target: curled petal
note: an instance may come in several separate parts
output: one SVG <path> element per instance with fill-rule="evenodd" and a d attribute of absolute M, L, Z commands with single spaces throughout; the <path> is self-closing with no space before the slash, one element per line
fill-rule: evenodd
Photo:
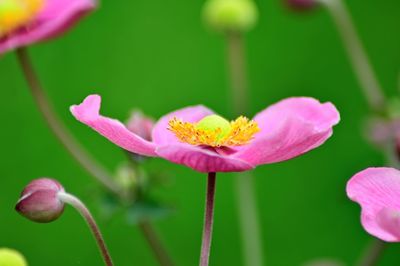
<path fill-rule="evenodd" d="M 383 168 L 369 168 L 358 173 L 351 178 L 347 184 L 347 194 L 350 199 L 360 204 L 362 209 L 361 218 L 361 222 L 365 230 L 372 235 L 385 241 L 394 242 L 399 242 L 400 240 L 398 233 L 394 233 L 393 228 L 399 225 L 399 218 L 396 218 L 395 211 L 400 213 L 400 171 L 395 169 L 382 167 Z"/>
<path fill-rule="evenodd" d="M 101 97 L 97 95 L 90 95 L 79 105 L 73 105 L 70 109 L 75 118 L 81 122 L 87 125 L 117 145 L 131 152 L 142 155 L 149 156 L 156 156 L 155 152 L 155 146 L 153 143 L 146 140 L 133 133 L 126 128 L 124 124 L 117 120 L 105 117 L 99 114 L 101 102 Z"/>
<path fill-rule="evenodd" d="M 254 166 L 244 161 L 230 157 L 231 156 L 222 155 L 210 150 L 196 146 L 192 146 L 187 144 L 173 144 L 162 146 L 157 148 L 156 152 L 159 156 L 175 163 L 185 165 L 197 171 L 206 173 L 209 172 L 239 172 L 252 169 Z"/>
<path fill-rule="evenodd" d="M 10 50 L 25 46 L 55 37 L 63 33 L 71 27 L 80 19 L 89 12 L 96 8 L 97 4 L 97 0 L 46 0 L 45 7 L 38 15 L 30 25 L 26 27 L 16 31 L 5 37 L 0 39 L 0 54 Z"/>
<path fill-rule="evenodd" d="M 254 120 L 257 122 L 260 128 L 260 132 L 256 134 L 254 140 L 248 145 L 240 147 L 234 157 L 247 161 L 255 165 L 271 163 L 287 160 L 300 155 L 319 146 L 332 135 L 332 127 L 338 123 L 340 119 L 339 114 L 333 104 L 329 103 L 322 104 L 313 98 L 299 97 L 301 98 L 290 98 L 279 102 L 269 107 L 255 116 Z"/>
<path fill-rule="evenodd" d="M 176 143 L 176 144 L 180 143 L 177 137 L 168 129 L 169 125 L 168 126 L 169 121 L 175 117 L 185 122 L 194 123 L 199 121 L 206 116 L 214 114 L 213 111 L 201 105 L 192 106 L 177 110 L 162 117 L 156 124 L 153 129 L 152 138 L 154 142 L 158 145 L 163 145 Z"/>

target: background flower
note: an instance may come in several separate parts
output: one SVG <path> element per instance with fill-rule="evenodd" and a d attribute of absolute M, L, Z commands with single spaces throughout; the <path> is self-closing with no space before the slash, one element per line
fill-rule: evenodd
<path fill-rule="evenodd" d="M 97 1 L 95 0 L 43 0 L 43 7 L 27 22 L 16 29 L 8 33 L 4 36 L 0 35 L 0 54 L 10 50 L 25 46 L 27 46 L 37 42 L 50 39 L 63 33 L 72 26 L 85 15 L 96 7 Z M 28 2 L 34 0 L 23 0 Z M 13 2 L 17 0 L 9 0 Z"/>
<path fill-rule="evenodd" d="M 393 168 L 369 168 L 358 173 L 350 179 L 347 185 L 347 194 L 350 199 L 359 203 L 362 207 L 361 220 L 363 226 L 366 231 L 376 237 L 389 242 L 400 242 L 400 171 Z"/>

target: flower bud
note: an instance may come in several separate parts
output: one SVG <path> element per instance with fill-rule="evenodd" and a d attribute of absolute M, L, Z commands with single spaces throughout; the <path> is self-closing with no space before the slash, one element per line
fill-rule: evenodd
<path fill-rule="evenodd" d="M 6 248 L 0 248 L 0 266 L 26 266 L 28 265 L 23 255 L 17 251 L 12 249 Z"/>
<path fill-rule="evenodd" d="M 206 23 L 213 29 L 224 32 L 238 32 L 247 31 L 251 29 L 255 24 L 257 20 L 258 15 L 258 11 L 256 6 L 253 0 L 207 0 L 203 10 L 203 15 Z"/>
<path fill-rule="evenodd" d="M 316 7 L 318 3 L 317 2 L 316 0 L 285 0 L 286 4 L 291 8 L 295 10 L 301 11 L 305 11 L 310 10 Z"/>
<path fill-rule="evenodd" d="M 41 223 L 46 223 L 51 222 L 55 220 L 63 213 L 64 207 L 64 203 L 58 199 L 58 192 L 64 192 L 64 188 L 56 181 L 52 179 L 46 178 L 40 178 L 42 179 L 37 179 L 28 184 L 28 185 L 23 191 L 17 204 L 15 209 L 22 215 L 27 218 L 33 221 Z"/>
<path fill-rule="evenodd" d="M 144 115 L 141 111 L 137 110 L 132 110 L 131 115 L 126 124 L 127 128 L 132 132 L 146 140 L 151 141 L 152 139 L 152 131 L 154 124 L 154 120 Z"/>

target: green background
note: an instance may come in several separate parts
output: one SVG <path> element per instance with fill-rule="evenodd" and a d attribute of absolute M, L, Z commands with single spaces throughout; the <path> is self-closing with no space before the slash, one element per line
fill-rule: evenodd
<path fill-rule="evenodd" d="M 326 10 L 321 9 L 306 15 L 296 15 L 285 8 L 279 0 L 256 1 L 260 14 L 259 24 L 246 37 L 249 73 L 251 84 L 251 116 L 268 105 L 289 96 L 311 96 L 324 101 L 332 101 L 341 113 L 342 119 L 331 138 L 321 147 L 303 156 L 286 162 L 258 167 L 254 172 L 258 207 L 260 215 L 266 265 L 277 266 L 299 265 L 314 258 L 331 257 L 352 265 L 371 238 L 364 232 L 359 222 L 359 207 L 345 196 L 345 182 L 356 172 L 370 166 L 383 166 L 384 160 L 380 153 L 364 139 L 361 128 L 368 113 L 366 103 L 351 69 L 340 39 Z M 70 115 L 68 108 L 93 92 L 103 96 L 103 114 L 125 120 L 131 108 L 136 107 L 155 117 L 184 106 L 201 103 L 230 118 L 229 84 L 226 77 L 225 43 L 221 36 L 207 30 L 201 20 L 201 9 L 204 1 L 127 1 L 102 1 L 101 8 L 63 37 L 31 48 L 32 57 L 48 93 L 61 117 L 81 142 L 108 168 L 113 169 L 125 158 L 119 149 L 78 122 Z M 117 215 L 111 220 L 101 219 L 94 192 L 98 186 L 63 149 L 48 130 L 32 100 L 13 53 L 9 53 L 0 59 L 0 77 L 1 97 L 0 112 L 1 126 L 0 245 L 16 248 L 25 254 L 31 265 L 102 265 L 101 260 L 92 237 L 78 214 L 69 207 L 61 219 L 51 224 L 35 224 L 19 216 L 13 208 L 23 187 L 33 178 L 47 176 L 56 178 L 70 191 L 89 204 L 103 231 L 116 265 L 157 265 L 138 229 L 125 223 L 124 215 Z M 197 265 L 203 218 L 205 176 L 182 166 L 174 165 L 161 159 L 154 159 L 145 166 L 170 176 L 168 186 L 157 190 L 157 196 L 177 209 L 173 216 L 156 222 L 156 226 L 177 265 Z M 374 67 L 387 95 L 394 96 L 398 91 L 400 53 L 399 2 L 395 0 L 376 1 L 352 0 L 347 3 Z M 241 265 L 242 256 L 232 174 L 220 174 L 217 186 L 215 226 L 211 265 Z M 400 265 L 400 246 L 392 243 L 384 255 L 381 265 Z"/>

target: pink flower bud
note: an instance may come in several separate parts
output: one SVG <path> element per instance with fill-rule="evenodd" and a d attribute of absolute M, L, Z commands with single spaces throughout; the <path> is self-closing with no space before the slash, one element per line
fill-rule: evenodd
<path fill-rule="evenodd" d="M 152 139 L 152 131 L 154 124 L 154 120 L 144 115 L 141 111 L 137 110 L 131 111 L 131 115 L 126 124 L 127 128 L 133 133 L 141 137 L 146 140 L 151 141 Z"/>
<path fill-rule="evenodd" d="M 55 180 L 47 178 L 40 178 L 42 179 L 37 179 L 28 184 L 21 194 L 20 198 L 15 208 L 20 214 L 29 219 L 36 222 L 42 223 L 46 223 L 51 222 L 55 220 L 63 213 L 64 207 L 64 203 L 58 199 L 58 192 L 64 192 L 64 188 Z"/>
<path fill-rule="evenodd" d="M 317 4 L 316 0 L 285 0 L 286 4 L 291 8 L 295 10 L 301 11 L 305 11 L 310 10 L 317 6 Z"/>

